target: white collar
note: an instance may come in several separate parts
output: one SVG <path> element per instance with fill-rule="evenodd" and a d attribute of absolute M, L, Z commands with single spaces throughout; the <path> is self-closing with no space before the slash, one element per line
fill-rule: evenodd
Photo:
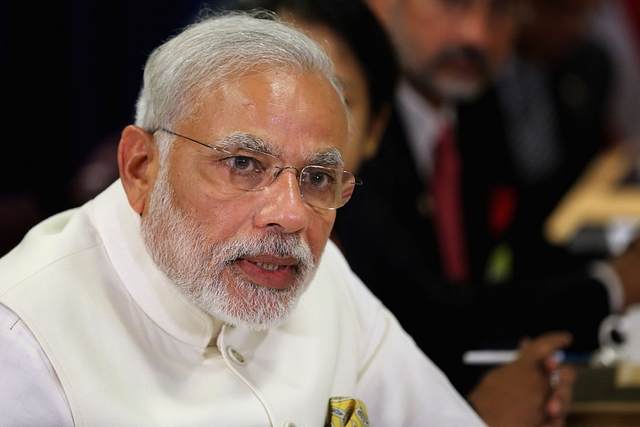
<path fill-rule="evenodd" d="M 148 253 L 140 233 L 141 216 L 135 212 L 129 204 L 121 181 L 119 179 L 92 202 L 91 215 L 102 238 L 107 252 L 112 264 L 125 287 L 135 302 L 144 313 L 165 332 L 181 342 L 205 349 L 219 332 L 223 323 L 214 319 L 191 303 L 156 265 Z"/>
<path fill-rule="evenodd" d="M 433 168 L 433 152 L 439 133 L 443 126 L 456 120 L 454 109 L 448 106 L 436 107 L 428 101 L 411 86 L 406 80 L 402 79 L 399 84 L 396 94 L 396 106 L 408 140 L 409 146 L 420 175 L 425 179 L 430 175 Z"/>

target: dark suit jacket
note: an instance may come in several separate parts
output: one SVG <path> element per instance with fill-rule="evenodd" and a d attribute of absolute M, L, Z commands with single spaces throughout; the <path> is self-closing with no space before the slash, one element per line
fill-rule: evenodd
<path fill-rule="evenodd" d="M 597 85 L 591 95 L 593 104 L 584 104 L 581 111 L 558 100 L 559 121 L 565 154 L 562 166 L 552 178 L 535 186 L 524 184 L 514 169 L 495 92 L 491 90 L 476 102 L 459 107 L 458 139 L 463 163 L 463 183 L 466 230 L 473 278 L 472 284 L 450 284 L 440 280 L 440 262 L 425 190 L 426 184 L 419 178 L 399 117 L 393 116 L 377 156 L 363 166 L 359 174 L 365 184 L 357 188 L 350 202 L 338 211 L 335 229 L 345 254 L 353 269 L 373 291 L 394 313 L 423 350 L 448 376 L 461 393 L 466 394 L 484 371 L 461 365 L 461 355 L 466 350 L 485 346 L 514 345 L 519 337 L 553 329 L 569 329 L 575 334 L 575 350 L 592 349 L 597 346 L 597 328 L 603 317 L 609 314 L 607 294 L 602 284 L 589 277 L 585 266 L 586 260 L 546 244 L 540 227 L 562 195 L 603 143 L 603 127 L 599 117 L 606 87 Z M 486 265 L 497 248 L 504 248 L 513 257 L 511 281 L 497 285 L 486 280 Z M 592 79 L 600 81 L 608 75 L 598 73 Z M 562 73 L 558 72 L 555 81 L 562 82 Z"/>

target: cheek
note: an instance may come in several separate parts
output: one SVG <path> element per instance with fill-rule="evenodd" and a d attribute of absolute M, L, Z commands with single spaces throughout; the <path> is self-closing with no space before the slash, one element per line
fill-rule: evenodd
<path fill-rule="evenodd" d="M 247 204 L 221 198 L 211 192 L 203 191 L 193 191 L 193 188 L 191 194 L 186 201 L 181 202 L 183 207 L 190 217 L 206 228 L 208 234 L 207 239 L 211 242 L 218 242 L 239 234 L 239 231 L 248 224 L 251 224 L 251 217 L 247 209 Z"/>
<path fill-rule="evenodd" d="M 507 59 L 512 51 L 515 41 L 515 27 L 508 27 L 510 28 L 500 33 L 493 37 L 490 53 L 493 61 L 497 66 L 500 66 L 507 61 Z"/>
<path fill-rule="evenodd" d="M 403 11 L 404 16 L 396 21 L 398 28 L 409 36 L 407 41 L 417 46 L 420 52 L 424 55 L 437 49 L 444 42 L 452 40 L 455 35 L 452 30 L 455 29 L 447 22 L 447 17 L 443 17 L 439 11 L 428 2 L 420 1 L 419 4 L 411 4 Z"/>
<path fill-rule="evenodd" d="M 329 211 L 325 213 L 317 215 L 314 219 L 310 221 L 309 226 L 306 231 L 307 237 L 307 241 L 311 247 L 314 256 L 318 259 L 322 253 L 330 234 L 336 216 L 335 211 Z"/>
<path fill-rule="evenodd" d="M 245 218 L 238 210 L 237 206 L 243 204 L 234 202 L 233 198 L 226 197 L 215 192 L 215 186 L 207 176 L 206 169 L 197 164 L 188 164 L 183 168 L 174 170 L 171 177 L 176 199 L 183 210 L 198 223 L 204 225 L 210 230 L 219 234 L 220 230 L 232 228 L 236 218 Z"/>

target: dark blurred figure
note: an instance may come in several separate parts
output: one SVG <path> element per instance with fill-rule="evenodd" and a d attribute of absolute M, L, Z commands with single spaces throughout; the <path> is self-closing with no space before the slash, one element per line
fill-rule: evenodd
<path fill-rule="evenodd" d="M 497 106 L 493 109 L 487 108 L 489 95 L 462 108 L 461 121 L 468 117 L 472 125 L 468 126 L 469 137 L 483 138 L 479 147 L 495 146 L 494 156 L 504 160 L 494 165 L 507 171 L 504 180 L 509 183 L 517 200 L 511 237 L 501 239 L 514 254 L 512 276 L 495 270 L 487 272 L 491 281 L 497 282 L 563 273 L 579 267 L 591 258 L 611 255 L 598 248 L 555 247 L 549 243 L 543 231 L 545 221 L 594 156 L 615 142 L 613 124 L 608 110 L 612 94 L 615 69 L 608 50 L 588 33 L 599 0 L 528 0 L 523 9 L 520 28 L 516 42 L 516 50 L 496 88 Z M 494 123 L 495 130 L 478 135 L 473 128 L 481 128 L 485 122 Z M 491 114 L 503 117 L 504 124 L 498 124 Z"/>
<path fill-rule="evenodd" d="M 563 63 L 570 59 L 574 50 L 588 39 L 588 33 L 594 13 L 602 0 L 529 0 L 523 12 L 521 29 L 517 41 L 517 51 L 520 56 L 535 63 L 553 66 Z"/>
<path fill-rule="evenodd" d="M 543 5 L 515 0 L 476 0 L 468 2 L 367 0 L 392 37 L 400 61 L 403 77 L 395 95 L 396 106 L 376 157 L 363 164 L 359 174 L 365 184 L 355 193 L 349 204 L 338 213 L 335 227 L 351 267 L 397 316 L 427 354 L 446 372 L 463 394 L 474 384 L 471 378 L 482 373 L 462 364 L 462 353 L 473 348 L 515 346 L 514 338 L 553 329 L 569 329 L 575 337 L 573 350 L 592 350 L 598 346 L 597 331 L 604 316 L 640 299 L 636 252 L 631 251 L 611 262 L 591 262 L 594 256 L 578 256 L 546 242 L 541 224 L 595 153 L 607 144 L 608 127 L 603 115 L 612 73 L 604 51 L 588 42 L 586 60 L 582 54 L 583 24 L 568 27 L 580 30 L 568 45 L 563 61 L 541 67 L 516 54 L 523 16 L 532 24 L 532 9 Z M 462 244 L 454 247 L 442 231 L 452 227 L 435 222 L 448 217 L 438 211 L 435 184 L 449 179 L 438 151 L 458 153 L 459 182 Z M 525 124 L 536 132 L 524 132 L 525 141 L 513 139 Z M 520 88 L 542 95 L 540 99 L 517 93 Z M 457 250 L 457 264 L 447 262 Z M 440 150 L 446 139 L 448 149 Z M 532 90 L 529 82 L 539 84 Z"/>
<path fill-rule="evenodd" d="M 111 178 L 117 169 L 115 152 L 105 153 L 102 143 L 112 138 L 114 129 L 120 129 L 132 121 L 134 103 L 140 84 L 140 70 L 151 48 L 188 22 L 201 5 L 199 0 L 124 1 L 72 0 L 63 2 L 0 2 L 0 127 L 2 131 L 0 149 L 0 254 L 4 254 L 19 242 L 27 231 L 41 219 L 68 208 L 77 206 L 104 184 L 103 176 Z M 98 157 L 102 157 L 98 173 L 86 173 L 88 163 L 95 165 Z"/>
<path fill-rule="evenodd" d="M 640 121 L 638 117 L 640 110 L 640 3 L 636 0 L 601 0 L 593 14 L 591 36 L 601 43 L 611 55 L 614 65 L 615 78 L 613 84 L 611 103 L 608 108 L 615 138 L 623 142 L 636 159 L 636 167 L 640 169 Z"/>

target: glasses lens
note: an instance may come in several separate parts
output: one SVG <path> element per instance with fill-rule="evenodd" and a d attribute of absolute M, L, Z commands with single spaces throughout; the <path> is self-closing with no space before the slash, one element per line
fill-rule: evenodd
<path fill-rule="evenodd" d="M 355 185 L 361 183 L 354 175 L 349 172 L 344 171 L 343 176 L 343 182 L 341 196 L 340 198 L 341 202 L 340 207 L 344 206 L 350 199 L 355 189 Z"/>
<path fill-rule="evenodd" d="M 226 194 L 236 194 L 242 191 L 259 191 L 269 185 L 279 174 L 284 169 L 276 166 L 277 158 L 265 153 L 244 148 L 225 148 L 225 152 L 216 160 L 213 168 L 216 180 L 219 184 L 219 190 Z M 338 168 L 308 165 L 300 171 L 299 179 L 300 191 L 302 196 L 308 204 L 319 208 L 334 209 L 344 206 L 352 195 L 356 181 L 355 177 L 350 173 Z"/>
<path fill-rule="evenodd" d="M 318 166 L 308 166 L 302 169 L 300 180 L 300 184 L 301 194 L 309 204 L 320 208 L 335 209 L 341 207 L 348 201 L 352 194 L 355 180 L 352 174 L 338 169 L 329 168 Z"/>
<path fill-rule="evenodd" d="M 229 189 L 233 188 L 243 190 L 259 190 L 269 184 L 270 171 L 273 163 L 273 158 L 266 154 L 244 149 L 228 149 L 229 153 L 222 156 L 216 162 L 215 167 L 218 180 L 221 184 L 225 184 Z"/>

